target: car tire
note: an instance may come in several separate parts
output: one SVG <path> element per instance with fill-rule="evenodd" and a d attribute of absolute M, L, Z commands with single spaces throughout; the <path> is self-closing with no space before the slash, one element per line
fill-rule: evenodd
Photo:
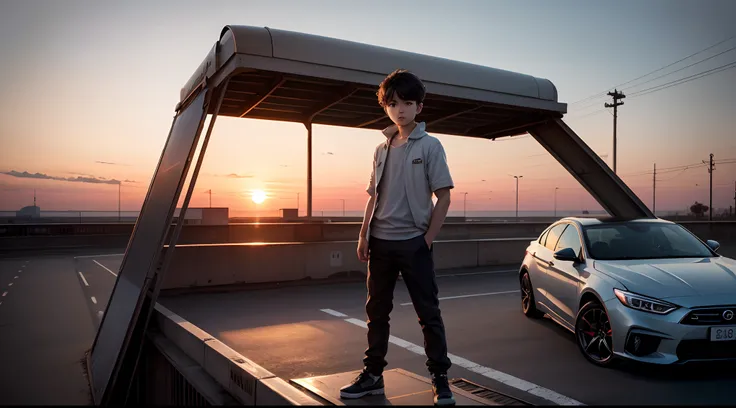
<path fill-rule="evenodd" d="M 580 309 L 576 317 L 575 326 L 575 336 L 577 345 L 580 351 L 587 360 L 597 366 L 602 367 L 611 367 L 619 361 L 613 351 L 613 345 L 612 343 L 613 335 L 610 321 L 606 310 L 600 302 L 596 301 L 589 301 Z"/>
<path fill-rule="evenodd" d="M 522 306 L 522 311 L 527 317 L 534 318 L 540 318 L 544 316 L 544 313 L 537 309 L 534 294 L 533 287 L 531 283 L 531 279 L 528 271 L 524 271 L 521 276 L 520 281 L 520 287 Z"/>

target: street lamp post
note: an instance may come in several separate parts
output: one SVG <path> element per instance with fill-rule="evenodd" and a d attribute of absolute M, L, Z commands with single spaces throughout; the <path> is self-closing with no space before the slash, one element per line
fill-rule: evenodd
<path fill-rule="evenodd" d="M 560 187 L 555 187 L 554 194 L 554 217 L 558 216 L 557 215 L 557 191 L 559 188 Z"/>
<path fill-rule="evenodd" d="M 120 224 L 121 220 L 121 187 L 122 183 L 121 180 L 118 184 L 118 221 Z"/>
<path fill-rule="evenodd" d="M 518 223 L 518 216 L 519 198 L 518 191 L 519 179 L 524 177 L 522 176 L 518 176 L 515 175 L 513 176 L 516 180 L 516 220 Z"/>

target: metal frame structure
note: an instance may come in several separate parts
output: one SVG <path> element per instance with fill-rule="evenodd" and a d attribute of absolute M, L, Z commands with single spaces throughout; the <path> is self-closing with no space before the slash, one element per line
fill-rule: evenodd
<path fill-rule="evenodd" d="M 303 123 L 307 130 L 307 151 L 308 217 L 312 216 L 312 124 L 321 124 L 356 128 L 381 129 L 392 124 L 376 100 L 377 85 L 396 68 L 407 68 L 423 79 L 427 92 L 422 117 L 431 133 L 490 139 L 529 133 L 563 165 L 612 216 L 626 218 L 655 217 L 649 209 L 561 119 L 567 106 L 558 102 L 556 88 L 549 80 L 482 66 L 331 38 L 260 27 L 226 26 L 202 63 L 182 89 L 172 127 L 127 248 L 112 295 L 88 358 L 88 367 L 95 404 L 117 404 L 126 399 L 137 364 L 143 337 L 176 243 L 217 115 L 234 117 Z M 200 133 L 208 113 L 212 116 L 200 150 L 177 224 L 170 236 L 166 235 L 200 141 Z M 165 241 L 170 249 L 163 252 Z"/>

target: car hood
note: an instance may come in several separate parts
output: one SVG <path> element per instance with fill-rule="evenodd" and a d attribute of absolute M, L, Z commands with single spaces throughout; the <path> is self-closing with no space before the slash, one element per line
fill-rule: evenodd
<path fill-rule="evenodd" d="M 627 290 L 643 295 L 661 299 L 680 297 L 697 297 L 736 293 L 736 261 L 723 257 L 707 258 L 651 259 L 642 260 L 595 261 L 594 266 L 596 270 L 617 280 L 625 286 Z"/>

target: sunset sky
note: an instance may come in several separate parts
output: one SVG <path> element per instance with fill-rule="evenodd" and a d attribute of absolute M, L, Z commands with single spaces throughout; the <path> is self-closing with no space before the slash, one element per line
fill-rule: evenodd
<path fill-rule="evenodd" d="M 683 210 L 695 201 L 708 203 L 708 173 L 702 162 L 713 152 L 718 163 L 713 176 L 714 208 L 733 206 L 736 167 L 736 1 L 657 0 L 604 2 L 576 1 L 303 1 L 125 1 L 33 0 L 0 4 L 0 139 L 0 211 L 14 211 L 32 203 L 35 188 L 41 210 L 117 211 L 120 179 L 122 210 L 139 211 L 164 143 L 181 88 L 215 42 L 223 26 L 230 24 L 264 26 L 328 36 L 475 63 L 550 79 L 558 89 L 560 101 L 569 104 L 565 121 L 612 167 L 612 113 L 602 106 L 611 99 L 604 93 L 616 86 L 628 96 L 619 110 L 617 171 L 648 206 L 652 203 L 652 166 L 662 169 L 657 182 L 657 210 Z M 229 206 L 232 215 L 275 214 L 281 208 L 299 206 L 303 214 L 306 208 L 306 131 L 303 125 L 218 117 L 191 206 L 209 206 L 208 190 L 212 189 L 212 206 Z M 456 186 L 451 212 L 463 213 L 463 192 L 467 192 L 467 211 L 514 210 L 515 181 L 511 174 L 523 175 L 519 187 L 520 211 L 553 210 L 554 187 L 558 187 L 558 209 L 599 209 L 592 198 L 529 135 L 492 142 L 436 134 L 444 144 Z M 314 210 L 340 212 L 344 203 L 353 214 L 363 209 L 373 149 L 384 137 L 376 131 L 314 126 Z M 728 65 L 732 68 L 681 84 L 671 82 Z M 626 83 L 720 42 L 716 47 L 633 82 Z M 256 189 L 266 192 L 266 201 L 257 205 L 250 197 Z M 674 86 L 651 92 L 646 90 L 669 82 Z"/>

